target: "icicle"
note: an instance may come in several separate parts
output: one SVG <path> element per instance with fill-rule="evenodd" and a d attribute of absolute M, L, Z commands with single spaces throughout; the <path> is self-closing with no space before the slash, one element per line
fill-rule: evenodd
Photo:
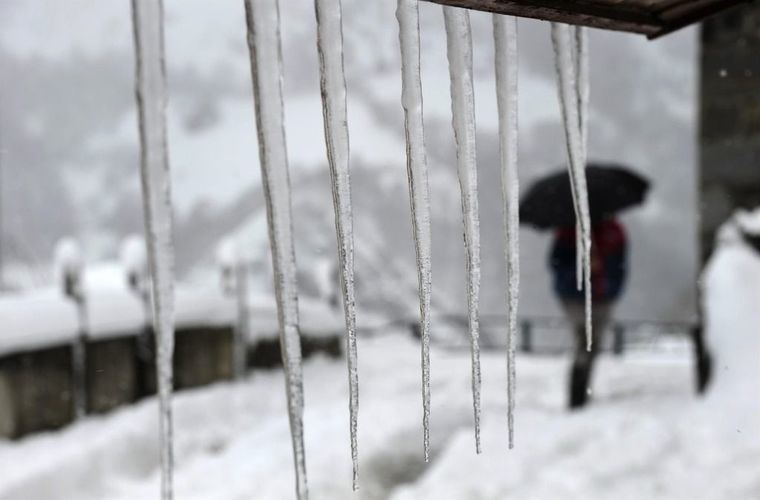
<path fill-rule="evenodd" d="M 585 157 L 579 105 L 578 75 L 573 53 L 573 39 L 568 25 L 552 23 L 552 40 L 555 53 L 555 61 L 558 78 L 559 94 L 568 150 L 571 185 L 573 189 L 576 215 L 582 238 L 582 245 L 577 247 L 577 252 L 583 252 L 583 265 L 585 284 L 587 349 L 591 350 L 593 337 L 591 315 L 591 283 L 590 270 L 591 230 L 585 167 Z"/>
<path fill-rule="evenodd" d="M 353 469 L 352 482 L 354 491 L 358 486 L 358 450 L 357 435 L 359 398 L 355 308 L 354 275 L 353 222 L 350 181 L 349 158 L 349 139 L 347 121 L 346 83 L 343 63 L 342 5 L 340 0 L 315 0 L 318 35 L 318 46 L 325 138 L 332 185 L 341 282 L 345 317 L 347 357 L 349 386 L 350 438 Z"/>
<path fill-rule="evenodd" d="M 167 103 L 166 80 L 164 59 L 163 6 L 161 0 L 132 0 L 134 38 L 136 53 L 136 93 L 138 109 L 141 150 L 141 174 L 148 257 L 152 278 L 152 292 L 154 327 L 156 333 L 157 355 L 156 359 L 158 379 L 161 474 L 161 493 L 164 500 L 173 499 L 173 432 L 171 398 L 173 379 L 172 361 L 174 346 L 174 291 L 173 274 L 174 264 L 172 234 L 172 211 L 165 110 Z"/>
<path fill-rule="evenodd" d="M 575 32 L 575 56 L 577 80 L 577 91 L 579 122 L 583 160 L 583 164 L 586 165 L 587 155 L 588 129 L 588 113 L 590 89 L 589 66 L 588 39 L 588 32 L 586 27 L 576 26 L 574 30 Z"/>
<path fill-rule="evenodd" d="M 583 164 L 585 166 L 587 162 L 587 143 L 589 86 L 588 43 L 588 36 L 586 28 L 579 26 L 572 27 L 575 40 L 573 55 L 577 79 L 576 89 L 578 104 L 579 128 L 580 128 Z M 576 264 L 577 286 L 580 291 L 583 287 L 584 274 L 583 269 L 583 256 L 582 252 L 576 251 Z M 582 233 L 580 229 L 580 225 L 576 223 L 576 249 L 581 248 L 582 244 Z M 575 200 L 575 192 L 573 194 Z"/>
<path fill-rule="evenodd" d="M 399 33 L 402 63 L 402 103 L 405 113 L 405 122 L 408 178 L 417 264 L 418 283 L 420 300 L 423 415 L 423 440 L 425 460 L 429 462 L 430 392 L 430 359 L 429 348 L 430 344 L 431 266 L 431 230 L 430 197 L 424 136 L 423 103 L 420 67 L 420 44 L 418 0 L 398 0 L 396 16 L 399 24 Z"/>
<path fill-rule="evenodd" d="M 452 7 L 443 7 L 447 39 L 447 47 L 451 84 L 453 124 L 457 146 L 458 174 L 460 183 L 464 224 L 464 237 L 466 254 L 468 314 L 472 359 L 472 380 L 476 450 L 480 454 L 480 417 L 481 411 L 480 388 L 479 306 L 480 270 L 480 252 L 476 149 L 473 78 L 472 80 L 472 45 L 469 13 L 463 9 Z"/>
<path fill-rule="evenodd" d="M 518 151 L 518 63 L 517 40 L 517 18 L 500 15 L 493 15 L 497 99 L 499 116 L 499 129 L 502 175 L 502 203 L 504 210 L 505 255 L 507 270 L 508 331 L 507 342 L 509 447 L 514 448 L 514 417 L 516 382 L 515 349 L 517 330 L 517 314 L 519 294 L 519 185 L 517 165 Z"/>
<path fill-rule="evenodd" d="M 270 244 L 272 253 L 281 347 L 286 381 L 286 389 L 295 467 L 297 499 L 303 500 L 308 498 L 303 431 L 303 397 L 302 364 L 298 312 L 295 257 L 293 241 L 289 175 L 284 125 L 282 86 L 282 63 L 279 4 L 278 0 L 246 0 L 245 4 L 258 136 L 262 183 L 266 204 Z"/>
<path fill-rule="evenodd" d="M 579 124 L 581 139 L 582 165 L 586 169 L 588 158 L 587 148 L 588 142 L 588 115 L 590 88 L 588 37 L 588 31 L 586 27 L 575 26 L 577 87 L 579 118 Z M 585 306 L 587 337 L 587 350 L 591 350 L 593 341 L 592 330 L 592 291 L 591 286 L 590 263 L 591 242 L 589 235 L 588 248 L 584 254 L 588 262 L 584 262 L 585 286 L 586 295 Z M 581 231 L 578 230 L 579 235 L 577 239 L 577 243 L 581 242 Z M 589 222 L 589 232 L 592 230 Z M 581 247 L 576 243 L 576 249 Z"/>

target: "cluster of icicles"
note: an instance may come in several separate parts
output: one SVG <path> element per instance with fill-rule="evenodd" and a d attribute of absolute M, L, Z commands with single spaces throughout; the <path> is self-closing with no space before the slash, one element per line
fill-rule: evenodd
<path fill-rule="evenodd" d="M 276 296 L 295 469 L 297 498 L 308 498 L 303 431 L 303 394 L 295 261 L 286 139 L 284 130 L 279 0 L 245 0 L 262 180 L 273 261 Z M 157 347 L 162 499 L 172 499 L 172 420 L 171 409 L 173 334 L 173 267 L 171 195 L 165 111 L 167 98 L 164 56 L 163 9 L 161 0 L 132 0 L 135 46 L 137 58 L 136 83 L 141 149 L 141 174 Z M 333 194 L 342 294 L 345 313 L 349 391 L 350 437 L 354 489 L 358 482 L 358 382 L 354 282 L 354 258 L 345 77 L 344 73 L 341 0 L 315 0 L 325 136 Z M 472 384 L 476 451 L 480 453 L 480 397 L 479 324 L 480 253 L 472 47 L 469 13 L 465 10 L 443 6 L 451 84 L 452 108 L 463 216 L 466 253 L 468 318 L 472 361 Z M 397 14 L 402 64 L 402 103 L 405 114 L 407 165 L 419 286 L 422 357 L 423 451 L 426 461 L 430 455 L 430 440 L 431 216 L 423 121 L 418 0 L 398 0 Z M 518 230 L 519 220 L 519 191 L 517 169 L 518 94 L 517 19 L 494 14 L 493 27 L 503 197 L 508 326 L 507 346 L 509 447 L 514 446 L 515 370 L 515 349 L 519 280 Z M 552 24 L 552 36 L 578 228 L 579 267 L 578 286 L 586 285 L 588 340 L 591 344 L 589 287 L 590 223 L 585 174 L 588 86 L 587 36 L 584 29 Z"/>

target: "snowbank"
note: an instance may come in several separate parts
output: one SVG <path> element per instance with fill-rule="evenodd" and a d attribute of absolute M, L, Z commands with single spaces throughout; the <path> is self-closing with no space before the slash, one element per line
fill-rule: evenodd
<path fill-rule="evenodd" d="M 648 360 L 601 358 L 594 404 L 586 411 L 570 414 L 564 410 L 566 362 L 556 358 L 520 357 L 516 449 L 510 452 L 506 445 L 506 372 L 502 353 L 485 353 L 483 360 L 484 402 L 483 434 L 485 455 L 474 455 L 468 353 L 433 350 L 432 463 L 426 466 L 422 460 L 419 345 L 405 336 L 393 335 L 361 342 L 360 492 L 352 493 L 345 364 L 318 358 L 305 364 L 305 426 L 310 488 L 314 498 L 347 499 L 537 499 L 558 498 L 592 500 L 610 499 L 756 499 L 760 491 L 756 471 L 760 450 L 755 428 L 736 429 L 723 424 L 720 416 L 692 394 L 692 366 L 687 362 L 652 356 Z M 282 377 L 279 372 L 257 373 L 240 384 L 220 384 L 206 389 L 179 394 L 176 401 L 177 497 L 188 500 L 293 498 L 293 472 Z M 155 400 L 104 417 L 87 419 L 66 430 L 0 446 L 0 500 L 28 498 L 121 500 L 154 497 L 158 489 Z"/>
<path fill-rule="evenodd" d="M 760 426 L 760 360 L 760 254 L 745 241 L 743 234 L 760 234 L 760 210 L 753 213 L 740 212 L 723 226 L 719 233 L 717 247 L 704 272 L 702 282 L 707 339 L 714 356 L 714 378 L 709 396 L 709 402 L 738 428 L 752 424 L 757 431 Z"/>

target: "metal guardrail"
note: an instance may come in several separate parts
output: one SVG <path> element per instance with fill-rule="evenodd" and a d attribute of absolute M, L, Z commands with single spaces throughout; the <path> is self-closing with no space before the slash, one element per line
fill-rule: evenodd
<path fill-rule="evenodd" d="M 620 356 L 633 347 L 640 350 L 655 350 L 657 341 L 665 335 L 676 335 L 692 337 L 695 330 L 702 327 L 697 320 L 689 321 L 621 318 L 611 321 L 608 327 L 612 336 L 606 336 L 602 349 Z M 573 336 L 569 334 L 561 337 L 553 333 L 550 338 L 552 342 L 541 342 L 541 332 L 566 330 L 570 332 L 572 325 L 566 318 L 555 316 L 528 315 L 519 317 L 518 349 L 525 353 L 558 354 L 573 349 Z M 463 314 L 447 314 L 434 317 L 433 340 L 439 346 L 450 349 L 469 348 L 466 339 L 467 325 L 467 316 Z M 480 322 L 482 348 L 503 348 L 507 322 L 507 315 L 481 315 Z M 406 319 L 398 319 L 373 329 L 373 334 L 392 328 L 408 328 L 413 336 L 419 338 L 419 326 L 417 322 Z M 442 325 L 462 330 L 462 341 L 441 340 L 434 335 Z"/>

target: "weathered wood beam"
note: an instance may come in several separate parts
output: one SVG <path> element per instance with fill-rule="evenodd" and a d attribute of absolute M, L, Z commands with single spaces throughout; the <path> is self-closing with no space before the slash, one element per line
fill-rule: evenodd
<path fill-rule="evenodd" d="M 483 11 L 598 28 L 644 34 L 650 38 L 655 38 L 702 20 L 712 15 L 742 3 L 746 3 L 754 0 L 576 0 L 572 1 L 550 0 L 425 0 L 441 4 Z"/>

